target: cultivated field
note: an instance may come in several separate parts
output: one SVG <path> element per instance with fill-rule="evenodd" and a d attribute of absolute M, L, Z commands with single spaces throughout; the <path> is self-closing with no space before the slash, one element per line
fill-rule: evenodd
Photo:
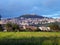
<path fill-rule="evenodd" d="M 60 32 L 0 32 L 0 45 L 60 45 Z"/>

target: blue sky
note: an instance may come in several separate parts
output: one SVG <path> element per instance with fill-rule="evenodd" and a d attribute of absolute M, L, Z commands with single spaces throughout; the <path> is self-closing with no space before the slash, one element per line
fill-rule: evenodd
<path fill-rule="evenodd" d="M 60 0 L 0 0 L 0 14 L 1 14 L 3 18 L 14 17 L 16 17 L 17 15 L 17 17 L 24 14 L 35 14 L 44 16 L 49 17 L 54 17 L 55 18 L 60 17 Z"/>

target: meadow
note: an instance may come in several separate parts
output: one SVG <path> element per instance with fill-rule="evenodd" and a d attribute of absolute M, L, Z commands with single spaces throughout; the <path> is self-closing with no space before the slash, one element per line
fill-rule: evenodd
<path fill-rule="evenodd" d="M 0 45 L 60 45 L 60 32 L 0 32 Z"/>

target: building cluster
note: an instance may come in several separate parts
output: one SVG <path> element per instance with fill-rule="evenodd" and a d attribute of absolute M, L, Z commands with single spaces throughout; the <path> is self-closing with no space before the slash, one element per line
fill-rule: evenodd
<path fill-rule="evenodd" d="M 1 21 L 5 24 L 8 22 L 17 23 L 15 24 L 24 25 L 32 25 L 35 24 L 33 25 L 42 24 L 51 23 L 56 22 L 60 22 L 60 19 L 50 19 L 46 18 L 42 19 L 38 18 L 22 18 L 18 19 L 15 18 L 11 19 L 6 19 Z"/>
<path fill-rule="evenodd" d="M 58 19 L 46 18 L 41 19 L 39 18 L 24 18 L 16 19 L 18 18 L 14 18 L 12 19 L 4 19 L 0 21 L 1 24 L 5 24 L 9 22 L 17 24 L 21 27 L 25 28 L 24 29 L 28 28 L 33 29 L 37 29 L 37 27 L 33 25 L 45 24 L 47 23 L 60 22 L 60 19 Z M 50 31 L 50 28 L 49 27 L 40 26 L 38 27 L 40 30 L 49 31 Z"/>

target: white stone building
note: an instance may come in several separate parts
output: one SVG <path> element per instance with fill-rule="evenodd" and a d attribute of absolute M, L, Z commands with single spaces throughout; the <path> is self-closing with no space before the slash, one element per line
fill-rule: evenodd
<path fill-rule="evenodd" d="M 43 26 L 38 28 L 42 31 L 50 31 L 50 27 L 45 27 Z"/>

